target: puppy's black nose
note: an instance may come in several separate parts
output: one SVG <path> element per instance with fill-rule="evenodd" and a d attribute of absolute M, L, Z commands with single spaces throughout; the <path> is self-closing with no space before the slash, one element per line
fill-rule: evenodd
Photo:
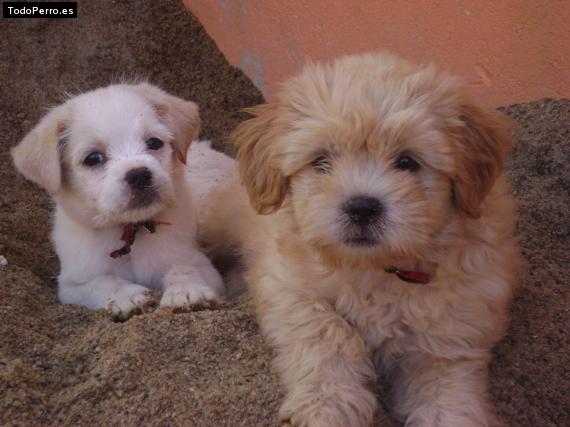
<path fill-rule="evenodd" d="M 129 185 L 133 188 L 138 190 L 142 190 L 150 186 L 152 182 L 152 173 L 148 168 L 144 167 L 140 167 L 129 170 L 125 176 L 125 179 Z"/>
<path fill-rule="evenodd" d="M 365 226 L 369 225 L 379 218 L 383 211 L 382 206 L 379 200 L 375 198 L 362 196 L 358 196 L 350 199 L 344 204 L 343 208 L 347 215 L 348 215 L 352 222 L 361 226 Z"/>

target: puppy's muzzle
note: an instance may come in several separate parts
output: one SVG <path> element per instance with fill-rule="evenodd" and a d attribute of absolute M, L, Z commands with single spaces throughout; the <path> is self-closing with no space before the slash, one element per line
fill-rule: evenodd
<path fill-rule="evenodd" d="M 131 189 L 132 198 L 128 208 L 138 208 L 150 205 L 158 199 L 158 194 L 156 190 L 153 186 L 153 178 L 152 173 L 147 167 L 138 167 L 128 171 L 125 176 L 125 180 Z"/>
<path fill-rule="evenodd" d="M 377 221 L 381 217 L 383 210 L 382 206 L 379 200 L 373 197 L 361 196 L 357 196 L 348 200 L 343 206 L 343 210 L 352 223 L 361 227 L 365 227 L 370 225 Z"/>

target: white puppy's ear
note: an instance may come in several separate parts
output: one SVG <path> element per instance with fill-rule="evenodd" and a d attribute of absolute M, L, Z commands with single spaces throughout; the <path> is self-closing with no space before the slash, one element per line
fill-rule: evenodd
<path fill-rule="evenodd" d="M 237 147 L 237 158 L 242 181 L 248 193 L 251 205 L 261 214 L 268 214 L 276 211 L 281 207 L 289 186 L 289 181 L 280 168 L 278 163 L 275 140 L 284 134 L 287 126 L 276 105 L 262 105 L 257 107 L 245 110 L 256 116 L 240 124 L 232 135 L 232 139 Z"/>
<path fill-rule="evenodd" d="M 60 153 L 60 138 L 69 119 L 69 106 L 64 104 L 53 109 L 44 117 L 40 121 L 11 152 L 14 163 L 18 171 L 28 179 L 46 189 L 50 194 L 54 194 L 60 189 L 62 177 Z"/>
<path fill-rule="evenodd" d="M 198 135 L 200 124 L 199 108 L 195 103 L 170 95 L 157 87 L 147 83 L 141 83 L 135 87 L 137 91 L 151 103 L 161 118 L 174 135 L 174 140 L 173 147 L 177 157 L 181 162 L 185 164 L 188 150 L 191 143 Z"/>
<path fill-rule="evenodd" d="M 454 180 L 454 194 L 455 202 L 460 211 L 473 218 L 479 218 L 481 211 L 481 204 L 492 188 L 495 181 L 501 172 L 506 158 L 513 144 L 509 131 L 512 126 L 511 121 L 504 115 L 498 112 L 484 110 L 469 100 L 466 100 L 460 108 L 459 120 L 463 123 L 463 126 L 455 127 L 452 133 L 457 143 L 458 168 Z"/>

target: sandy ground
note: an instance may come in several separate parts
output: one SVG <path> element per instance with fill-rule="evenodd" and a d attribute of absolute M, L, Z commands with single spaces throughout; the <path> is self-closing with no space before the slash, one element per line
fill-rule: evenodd
<path fill-rule="evenodd" d="M 105 312 L 92 312 L 80 307 L 59 305 L 55 293 L 56 260 L 47 237 L 51 206 L 44 192 L 16 176 L 7 151 L 28 131 L 48 107 L 61 100 L 65 92 L 76 93 L 115 81 L 121 77 L 145 76 L 174 94 L 194 100 L 201 106 L 203 123 L 201 138 L 212 138 L 219 146 L 242 117 L 234 111 L 262 101 L 261 95 L 239 71 L 228 65 L 192 15 L 174 1 L 79 1 L 79 20 L 0 20 L 0 252 L 10 263 L 0 269 L 0 425 L 190 425 L 209 426 L 236 425 L 259 426 L 276 424 L 275 416 L 282 394 L 270 365 L 271 353 L 259 335 L 247 296 L 216 309 L 186 313 L 154 312 L 115 324 Z M 513 306 L 513 323 L 507 337 L 497 346 L 491 370 L 491 390 L 497 409 L 509 426 L 570 426 L 569 285 L 570 100 L 544 100 L 503 109 L 519 123 L 518 141 L 508 173 L 521 204 L 519 231 L 527 266 L 522 274 L 523 284 Z M 398 425 L 381 409 L 376 420 L 379 426 Z M 383 402 L 384 389 L 378 393 Z"/>

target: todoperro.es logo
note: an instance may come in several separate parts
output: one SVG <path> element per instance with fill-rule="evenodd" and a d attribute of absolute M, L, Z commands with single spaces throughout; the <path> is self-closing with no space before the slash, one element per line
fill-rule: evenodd
<path fill-rule="evenodd" d="M 19 2 L 3 1 L 3 18 L 77 18 L 77 2 Z"/>

